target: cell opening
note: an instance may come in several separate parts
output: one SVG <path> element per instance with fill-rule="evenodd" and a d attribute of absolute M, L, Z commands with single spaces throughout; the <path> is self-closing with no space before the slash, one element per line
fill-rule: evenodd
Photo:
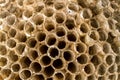
<path fill-rule="evenodd" d="M 11 28 L 8 32 L 9 36 L 11 37 L 15 37 L 15 36 L 17 32 L 15 29 Z"/>
<path fill-rule="evenodd" d="M 99 79 L 97 80 L 105 80 L 107 79 L 103 76 L 101 76 L 97 78 Z"/>
<path fill-rule="evenodd" d="M 20 42 L 25 42 L 27 39 L 27 37 L 25 33 L 22 33 L 18 32 L 16 36 L 16 39 Z"/>
<path fill-rule="evenodd" d="M 53 47 L 51 49 L 50 47 L 49 54 L 50 56 L 54 58 L 58 56 L 59 56 L 59 50 L 57 48 Z"/>
<path fill-rule="evenodd" d="M 33 15 L 33 20 L 34 24 L 39 25 L 40 25 L 44 22 L 44 18 L 42 14 L 38 14 L 34 16 Z"/>
<path fill-rule="evenodd" d="M 55 18 L 57 23 L 63 23 L 65 20 L 65 15 L 61 12 L 62 13 L 57 13 L 55 14 Z"/>
<path fill-rule="evenodd" d="M 104 41 L 107 40 L 108 37 L 106 32 L 102 30 L 98 30 L 99 35 L 99 39 L 100 41 Z"/>
<path fill-rule="evenodd" d="M 95 65 L 95 67 L 99 65 L 101 62 L 101 60 L 99 56 L 95 55 L 91 58 L 91 62 Z"/>
<path fill-rule="evenodd" d="M 21 31 L 24 30 L 25 21 L 21 20 L 19 20 L 19 23 L 18 21 L 17 26 L 15 26 L 17 29 Z"/>
<path fill-rule="evenodd" d="M 103 46 L 103 50 L 105 53 L 109 53 L 110 51 L 110 47 L 109 43 L 104 43 Z"/>
<path fill-rule="evenodd" d="M 84 71 L 86 74 L 92 74 L 94 71 L 94 66 L 91 64 L 87 64 L 86 66 L 85 64 Z"/>
<path fill-rule="evenodd" d="M 99 39 L 99 35 L 97 31 L 92 31 L 90 34 L 90 38 L 92 38 L 94 40 L 98 40 Z"/>
<path fill-rule="evenodd" d="M 64 63 L 63 63 L 62 59 L 57 59 L 53 61 L 53 64 L 52 64 L 55 69 L 61 69 L 62 68 Z"/>
<path fill-rule="evenodd" d="M 5 35 L 7 34 L 2 31 L 0 31 L 0 42 L 6 41 L 7 40 L 6 38 L 7 36 Z"/>
<path fill-rule="evenodd" d="M 18 72 L 20 69 L 20 65 L 15 63 L 15 64 L 12 65 L 12 68 L 13 72 Z"/>
<path fill-rule="evenodd" d="M 23 0 L 17 0 L 17 4 L 20 6 L 23 6 Z"/>
<path fill-rule="evenodd" d="M 67 34 L 67 39 L 72 42 L 76 42 L 77 38 L 73 32 L 71 32 Z"/>
<path fill-rule="evenodd" d="M 49 7 L 45 9 L 44 12 L 45 16 L 49 17 L 53 16 L 54 12 L 54 9 L 50 7 Z"/>
<path fill-rule="evenodd" d="M 78 11 L 78 7 L 76 3 L 69 3 L 68 7 L 69 9 L 74 11 Z"/>
<path fill-rule="evenodd" d="M 42 68 L 40 64 L 41 63 L 36 62 L 32 62 L 34 63 L 31 63 L 31 69 L 36 73 L 40 72 Z"/>
<path fill-rule="evenodd" d="M 60 27 L 59 26 L 56 30 L 56 35 L 59 37 L 61 37 L 65 35 L 66 34 L 64 28 Z"/>
<path fill-rule="evenodd" d="M 58 46 L 59 49 L 64 49 L 66 46 L 66 42 L 64 41 L 59 41 L 57 46 Z"/>
<path fill-rule="evenodd" d="M 44 44 L 43 46 L 42 44 L 39 48 L 40 53 L 44 54 L 47 53 L 48 49 L 48 46 Z"/>
<path fill-rule="evenodd" d="M 99 25 L 96 19 L 91 19 L 90 22 L 91 20 L 90 25 L 94 28 L 98 28 L 99 26 Z"/>
<path fill-rule="evenodd" d="M 31 62 L 31 60 L 26 56 L 25 56 L 20 59 L 20 63 L 23 68 L 26 68 L 30 66 Z"/>
<path fill-rule="evenodd" d="M 120 55 L 116 55 L 115 59 L 115 63 L 118 64 L 120 63 Z"/>
<path fill-rule="evenodd" d="M 89 47 L 89 53 L 90 55 L 94 55 L 97 54 L 98 50 L 98 46 L 95 44 Z"/>
<path fill-rule="evenodd" d="M 42 57 L 41 60 L 40 60 L 43 65 L 45 65 L 45 66 L 50 64 L 51 62 L 51 58 L 48 56 L 46 55 Z"/>
<path fill-rule="evenodd" d="M 116 53 L 116 54 L 120 53 L 119 47 L 114 43 L 112 43 L 111 46 L 112 51 Z"/>
<path fill-rule="evenodd" d="M 59 80 L 60 80 L 64 79 L 64 75 L 60 72 L 56 72 L 58 73 L 55 73 L 55 77 Z"/>
<path fill-rule="evenodd" d="M 69 73 L 66 73 L 65 76 L 65 80 L 74 80 L 73 77 L 73 75 Z"/>
<path fill-rule="evenodd" d="M 112 74 L 108 76 L 109 80 L 115 80 L 117 76 L 115 75 L 117 74 Z"/>
<path fill-rule="evenodd" d="M 39 32 L 37 35 L 37 40 L 41 42 L 42 41 L 44 41 L 46 37 L 46 33 L 42 32 Z"/>
<path fill-rule="evenodd" d="M 27 41 L 27 43 L 28 47 L 33 48 L 36 46 L 37 42 L 38 41 L 34 38 L 29 38 Z"/>
<path fill-rule="evenodd" d="M 87 33 L 88 32 L 88 28 L 86 24 L 84 23 L 82 23 L 80 27 L 80 31 L 84 32 L 82 33 Z"/>
<path fill-rule="evenodd" d="M 75 63 L 71 62 L 69 64 L 68 62 L 68 67 L 67 68 L 71 73 L 75 73 L 77 71 L 77 67 Z"/>
<path fill-rule="evenodd" d="M 7 47 L 4 45 L 0 44 L 0 55 L 6 55 L 7 53 Z"/>
<path fill-rule="evenodd" d="M 65 23 L 66 27 L 71 30 L 72 29 L 76 26 L 75 25 L 74 19 L 67 19 Z"/>
<path fill-rule="evenodd" d="M 56 41 L 56 37 L 52 36 L 49 36 L 47 40 L 47 44 L 50 46 L 55 44 L 57 40 Z"/>
<path fill-rule="evenodd" d="M 6 65 L 7 65 L 7 60 L 8 62 L 7 58 L 3 57 L 1 57 L 0 60 L 0 66 L 2 67 Z"/>
<path fill-rule="evenodd" d="M 33 15 L 33 11 L 31 10 L 26 9 L 23 13 L 23 16 L 27 17 L 25 18 L 29 18 Z"/>
<path fill-rule="evenodd" d="M 4 79 L 9 77 L 11 74 L 12 73 L 10 69 L 4 68 L 6 69 L 2 69 L 1 74 L 2 74 Z"/>
<path fill-rule="evenodd" d="M 76 76 L 75 74 L 75 80 L 83 80 L 83 76 L 81 74 L 77 74 Z"/>
<path fill-rule="evenodd" d="M 86 48 L 85 44 L 83 43 L 77 43 L 76 46 L 76 51 L 80 53 L 81 53 L 85 52 Z"/>
<path fill-rule="evenodd" d="M 34 27 L 32 23 L 30 22 L 29 22 L 25 24 L 24 27 L 25 32 L 29 34 L 33 32 L 34 31 Z"/>
<path fill-rule="evenodd" d="M 16 48 L 15 48 L 18 54 L 20 54 L 20 55 L 24 52 L 26 45 L 22 43 L 18 43 L 16 46 Z"/>
<path fill-rule="evenodd" d="M 100 64 L 98 67 L 98 74 L 100 75 L 104 75 L 106 71 L 106 68 L 104 64 Z"/>
<path fill-rule="evenodd" d="M 111 73 L 113 73 L 117 71 L 117 67 L 116 64 L 111 65 L 108 69 L 108 72 Z"/>
<path fill-rule="evenodd" d="M 82 64 L 86 64 L 88 60 L 88 59 L 87 55 L 83 54 L 81 54 L 81 55 L 77 57 L 77 59 L 78 63 Z"/>
<path fill-rule="evenodd" d="M 9 57 L 9 58 L 12 62 L 16 62 L 18 59 L 18 55 L 16 55 L 15 51 L 9 51 L 9 55 L 8 53 Z"/>
<path fill-rule="evenodd" d="M 18 74 L 15 78 L 15 80 L 22 80 Z"/>
<path fill-rule="evenodd" d="M 28 70 L 23 70 L 20 74 L 21 78 L 23 79 L 27 79 L 31 77 L 31 72 Z"/>
<path fill-rule="evenodd" d="M 13 39 L 8 39 L 7 42 L 7 46 L 10 48 L 14 48 L 16 45 L 17 44 L 15 40 Z"/>
<path fill-rule="evenodd" d="M 88 19 L 92 17 L 92 14 L 90 10 L 89 9 L 85 9 L 84 11 L 83 9 L 83 15 L 84 19 Z"/>
<path fill-rule="evenodd" d="M 38 58 L 38 52 L 35 50 L 30 50 L 29 55 L 34 61 L 36 58 Z"/>
<path fill-rule="evenodd" d="M 45 77 L 41 74 L 37 74 L 33 76 L 32 80 L 45 80 Z"/>
<path fill-rule="evenodd" d="M 56 1 L 54 5 L 55 7 L 55 9 L 59 10 L 64 8 L 65 7 L 65 3 L 61 1 Z"/>
<path fill-rule="evenodd" d="M 70 61 L 73 60 L 73 56 L 71 51 L 64 51 L 63 56 L 66 61 Z"/>
<path fill-rule="evenodd" d="M 11 16 L 6 17 L 6 20 L 9 25 L 13 25 L 15 23 L 16 19 L 16 17 L 11 15 Z"/>
<path fill-rule="evenodd" d="M 93 75 L 89 75 L 87 78 L 87 80 L 96 80 L 95 76 Z"/>
<path fill-rule="evenodd" d="M 45 24 L 45 28 L 47 31 L 51 31 L 55 29 L 55 24 L 53 20 L 52 19 L 48 19 L 47 21 L 46 19 L 44 26 Z"/>
<path fill-rule="evenodd" d="M 107 55 L 105 59 L 106 63 L 109 65 L 113 64 L 114 63 L 113 56 L 111 55 Z"/>
<path fill-rule="evenodd" d="M 103 9 L 103 14 L 106 18 L 110 18 L 108 17 L 112 16 L 112 12 L 107 8 L 104 8 L 106 9 Z"/>
<path fill-rule="evenodd" d="M 53 75 L 55 71 L 53 68 L 54 67 L 49 66 L 47 67 L 45 67 L 44 70 L 44 74 L 49 77 Z"/>

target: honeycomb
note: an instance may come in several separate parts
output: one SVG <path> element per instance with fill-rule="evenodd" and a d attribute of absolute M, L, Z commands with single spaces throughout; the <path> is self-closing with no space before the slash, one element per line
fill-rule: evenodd
<path fill-rule="evenodd" d="M 0 0 L 0 80 L 120 80 L 120 0 Z"/>

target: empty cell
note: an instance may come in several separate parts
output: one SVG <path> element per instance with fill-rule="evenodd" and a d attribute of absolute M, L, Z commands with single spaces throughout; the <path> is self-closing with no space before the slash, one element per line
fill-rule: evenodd
<path fill-rule="evenodd" d="M 53 4 L 54 2 L 54 0 L 44 0 L 44 3 L 49 6 Z"/>
<path fill-rule="evenodd" d="M 39 56 L 37 50 L 35 50 L 31 49 L 29 52 L 29 57 L 33 60 L 37 59 Z"/>
<path fill-rule="evenodd" d="M 31 5 L 35 3 L 35 1 L 33 0 L 24 0 L 25 5 L 28 6 L 26 5 Z"/>
<path fill-rule="evenodd" d="M 54 12 L 54 9 L 51 7 L 46 7 L 44 10 L 44 12 L 45 16 L 49 17 L 53 16 Z"/>
<path fill-rule="evenodd" d="M 119 6 L 118 5 L 116 2 L 111 2 L 110 5 L 114 10 L 118 9 Z"/>
<path fill-rule="evenodd" d="M 10 15 L 9 11 L 5 10 L 3 10 L 2 12 L 1 10 L 0 17 L 1 18 L 3 19 Z"/>
<path fill-rule="evenodd" d="M 11 65 L 13 72 L 18 72 L 20 69 L 20 65 L 17 63 L 13 64 L 12 63 L 12 67 Z"/>
<path fill-rule="evenodd" d="M 107 69 L 105 65 L 103 63 L 99 65 L 97 70 L 99 75 L 104 75 L 106 73 L 106 69 Z"/>
<path fill-rule="evenodd" d="M 10 30 L 9 28 L 8 35 L 11 37 L 15 37 L 16 33 L 17 33 L 16 29 L 12 28 Z"/>
<path fill-rule="evenodd" d="M 44 25 L 46 30 L 49 31 L 53 31 L 55 28 L 55 24 L 53 20 L 52 19 L 48 19 L 46 20 Z"/>
<path fill-rule="evenodd" d="M 112 65 L 114 63 L 114 59 L 113 55 L 106 55 L 105 60 L 105 61 L 108 65 Z"/>
<path fill-rule="evenodd" d="M 8 61 L 7 58 L 4 57 L 0 57 L 0 65 L 1 67 L 6 66 Z"/>
<path fill-rule="evenodd" d="M 64 8 L 65 6 L 65 2 L 63 1 L 55 1 L 54 6 L 56 10 L 59 10 Z"/>
<path fill-rule="evenodd" d="M 90 35 L 90 39 L 91 38 L 94 40 L 98 40 L 99 39 L 99 35 L 97 31 L 91 31 Z"/>
<path fill-rule="evenodd" d="M 76 24 L 75 26 L 75 22 L 73 18 L 67 18 L 67 20 L 65 22 L 66 27 L 70 30 L 74 28 L 75 28 Z"/>
<path fill-rule="evenodd" d="M 55 47 L 51 47 L 49 50 L 49 55 L 54 58 L 58 56 L 59 56 L 59 50 Z"/>
<path fill-rule="evenodd" d="M 59 37 L 65 36 L 66 32 L 64 28 L 62 27 L 57 27 L 56 30 L 56 35 Z"/>
<path fill-rule="evenodd" d="M 80 27 L 80 31 L 84 32 L 82 33 L 87 33 L 89 30 L 87 24 L 83 23 L 82 23 Z"/>
<path fill-rule="evenodd" d="M 31 62 L 31 60 L 26 56 L 22 57 L 21 56 L 20 62 L 20 66 L 21 64 L 22 68 L 26 68 L 30 66 Z"/>
<path fill-rule="evenodd" d="M 86 51 L 86 45 L 84 43 L 80 42 L 75 45 L 76 50 L 78 53 L 82 53 Z"/>
<path fill-rule="evenodd" d="M 64 80 L 64 74 L 61 72 L 56 72 L 58 73 L 54 73 L 56 74 L 54 75 L 57 80 Z"/>
<path fill-rule="evenodd" d="M 32 78 L 32 80 L 45 80 L 45 77 L 41 74 L 35 74 Z"/>
<path fill-rule="evenodd" d="M 64 49 L 66 46 L 66 42 L 63 40 L 59 41 L 58 42 L 57 47 L 60 49 Z"/>
<path fill-rule="evenodd" d="M 54 60 L 52 64 L 55 69 L 59 69 L 63 68 L 64 64 L 62 59 L 58 59 Z"/>
<path fill-rule="evenodd" d="M 41 25 L 44 21 L 44 16 L 41 14 L 37 14 L 33 16 L 32 19 L 34 23 L 34 24 L 39 25 Z"/>
<path fill-rule="evenodd" d="M 47 78 L 46 80 L 53 80 L 53 77 L 49 77 L 51 78 Z"/>
<path fill-rule="evenodd" d="M 71 73 L 75 73 L 77 71 L 77 67 L 76 63 L 72 62 L 71 62 L 69 63 L 68 64 L 67 68 Z"/>
<path fill-rule="evenodd" d="M 74 11 L 77 12 L 79 8 L 77 4 L 73 2 L 72 4 L 72 2 L 68 4 L 68 7 L 69 9 Z"/>
<path fill-rule="evenodd" d="M 116 74 L 112 74 L 108 76 L 108 79 L 111 80 L 116 80 L 117 77 Z M 118 78 L 118 80 L 119 80 L 119 79 Z"/>
<path fill-rule="evenodd" d="M 17 32 L 16 36 L 15 36 L 18 41 L 21 42 L 25 42 L 27 39 L 27 37 L 25 33 L 21 32 Z"/>
<path fill-rule="evenodd" d="M 104 7 L 108 6 L 110 2 L 108 1 L 110 0 L 101 0 L 102 6 Z"/>
<path fill-rule="evenodd" d="M 43 54 L 47 53 L 48 49 L 48 46 L 44 44 L 42 44 L 41 46 L 40 44 L 39 50 L 41 54 Z"/>
<path fill-rule="evenodd" d="M 97 78 L 99 79 L 97 80 L 106 80 L 105 76 L 101 76 Z"/>
<path fill-rule="evenodd" d="M 24 31 L 29 34 L 33 32 L 35 30 L 33 24 L 31 22 L 27 22 L 24 26 Z"/>
<path fill-rule="evenodd" d="M 94 65 L 96 67 L 102 62 L 99 56 L 98 55 L 94 55 L 91 59 L 91 61 Z"/>
<path fill-rule="evenodd" d="M 110 66 L 109 65 L 108 71 L 109 73 L 113 73 L 117 71 L 117 66 L 118 65 L 114 64 Z"/>
<path fill-rule="evenodd" d="M 119 54 L 120 52 L 119 47 L 114 43 L 112 43 L 111 46 L 112 51 L 116 53 L 117 54 Z"/>
<path fill-rule="evenodd" d="M 103 11 L 103 15 L 107 18 L 111 17 L 112 16 L 112 12 L 107 8 L 104 8 Z"/>
<path fill-rule="evenodd" d="M 46 33 L 44 32 L 38 32 L 36 36 L 37 40 L 41 42 L 42 41 L 44 41 L 46 37 Z"/>
<path fill-rule="evenodd" d="M 27 43 L 28 47 L 33 48 L 36 46 L 37 42 L 37 40 L 36 39 L 31 37 L 32 38 L 27 39 Z"/>
<path fill-rule="evenodd" d="M 56 22 L 59 23 L 63 23 L 65 21 L 65 17 L 66 17 L 64 13 L 62 12 L 57 12 L 55 15 Z"/>
<path fill-rule="evenodd" d="M 83 17 L 84 19 L 88 19 L 92 17 L 92 13 L 90 9 L 84 9 L 83 12 Z"/>
<path fill-rule="evenodd" d="M 7 47 L 4 45 L 0 44 L 0 55 L 6 55 L 8 51 L 7 52 Z"/>
<path fill-rule="evenodd" d="M 113 41 L 115 37 L 112 33 L 113 32 L 109 32 L 108 35 L 107 43 L 108 42 L 109 43 L 113 43 Z"/>
<path fill-rule="evenodd" d="M 31 65 L 31 69 L 36 73 L 40 72 L 42 68 L 40 64 L 41 63 L 36 62 L 32 62 Z"/>
<path fill-rule="evenodd" d="M 50 46 L 55 44 L 56 42 L 57 41 L 55 36 L 49 35 L 47 38 L 47 44 Z"/>
<path fill-rule="evenodd" d="M 45 65 L 49 65 L 51 62 L 51 58 L 49 56 L 45 55 L 46 56 L 42 56 L 40 60 L 41 64 L 47 66 Z"/>
<path fill-rule="evenodd" d="M 6 41 L 7 34 L 0 30 L 0 42 Z"/>
<path fill-rule="evenodd" d="M 17 44 L 15 49 L 17 53 L 21 55 L 24 51 L 26 46 L 27 45 L 23 43 L 19 43 Z"/>
<path fill-rule="evenodd" d="M 67 51 L 69 50 L 63 52 L 63 57 L 66 61 L 70 61 L 73 60 L 73 56 L 74 58 L 72 51 Z"/>
<path fill-rule="evenodd" d="M 107 19 L 109 29 L 114 30 L 115 28 L 115 21 L 114 20 L 110 18 L 110 20 L 108 17 L 108 21 Z"/>
<path fill-rule="evenodd" d="M 31 77 L 31 72 L 28 70 L 22 70 L 19 75 L 20 75 L 20 78 L 23 79 L 27 79 Z"/>
<path fill-rule="evenodd" d="M 44 3 L 40 2 L 34 7 L 34 8 L 36 12 L 39 12 L 43 10 L 45 6 Z"/>
<path fill-rule="evenodd" d="M 75 80 L 83 80 L 83 75 L 82 74 L 79 74 L 75 75 Z"/>
<path fill-rule="evenodd" d="M 92 74 L 93 73 L 95 68 L 93 67 L 95 66 L 90 63 L 86 65 L 85 64 L 84 71 L 86 74 Z"/>
<path fill-rule="evenodd" d="M 27 10 L 26 8 L 23 12 L 23 16 L 27 18 L 28 18 L 32 17 L 33 13 L 33 12 L 29 7 Z"/>
<path fill-rule="evenodd" d="M 7 46 L 10 48 L 14 48 L 16 46 L 16 42 L 15 39 L 10 38 L 10 39 L 7 40 Z"/>
<path fill-rule="evenodd" d="M 95 75 L 93 74 L 88 76 L 87 75 L 87 80 L 96 80 Z"/>
<path fill-rule="evenodd" d="M 22 80 L 18 74 L 17 76 L 15 76 L 14 80 Z"/>
<path fill-rule="evenodd" d="M 74 32 L 69 32 L 67 35 L 67 39 L 72 42 L 76 42 L 77 38 L 77 37 Z"/>
<path fill-rule="evenodd" d="M 65 80 L 75 80 L 73 78 L 74 76 L 70 73 L 67 72 L 65 75 Z"/>
<path fill-rule="evenodd" d="M 49 67 L 45 67 L 43 73 L 48 77 L 52 76 L 53 75 L 55 71 L 52 66 L 47 66 Z"/>
<path fill-rule="evenodd" d="M 99 39 L 100 41 L 104 41 L 107 40 L 108 36 L 106 32 L 105 31 L 100 29 L 101 30 L 98 30 L 99 35 Z"/>
<path fill-rule="evenodd" d="M 15 23 L 16 19 L 16 17 L 12 15 L 11 16 L 7 16 L 6 19 L 6 20 L 9 25 L 13 25 Z"/>
<path fill-rule="evenodd" d="M 86 3 L 89 3 L 83 0 L 77 0 L 78 5 L 82 7 L 83 8 L 87 7 L 88 4 Z"/>
<path fill-rule="evenodd" d="M 95 19 L 91 19 L 90 21 L 90 25 L 94 28 L 98 28 L 99 26 L 99 24 L 97 20 Z"/>
<path fill-rule="evenodd" d="M 110 44 L 106 42 L 106 43 L 103 44 L 103 50 L 105 53 L 109 53 L 111 48 Z"/>
<path fill-rule="evenodd" d="M 81 54 L 81 55 L 77 57 L 77 62 L 81 64 L 86 64 L 88 61 L 88 56 L 85 54 Z"/>
<path fill-rule="evenodd" d="M 15 27 L 16 28 L 21 31 L 24 30 L 24 26 L 26 22 L 23 20 L 18 20 L 18 21 Z"/>
<path fill-rule="evenodd" d="M 13 50 L 11 50 L 10 52 L 9 50 L 8 56 L 9 60 L 13 62 L 16 62 L 18 59 L 18 55 L 15 54 L 17 53 Z"/>
<path fill-rule="evenodd" d="M 20 6 L 23 6 L 24 2 L 24 0 L 17 0 L 17 4 Z"/>
<path fill-rule="evenodd" d="M 2 69 L 1 72 L 2 76 L 4 79 L 9 77 L 11 74 L 12 73 L 10 69 L 6 68 L 4 69 Z"/>
<path fill-rule="evenodd" d="M 97 54 L 98 50 L 98 46 L 95 44 L 91 46 L 89 46 L 89 53 L 90 55 L 94 55 Z"/>
<path fill-rule="evenodd" d="M 115 59 L 115 63 L 118 64 L 120 63 L 120 55 L 116 55 Z"/>

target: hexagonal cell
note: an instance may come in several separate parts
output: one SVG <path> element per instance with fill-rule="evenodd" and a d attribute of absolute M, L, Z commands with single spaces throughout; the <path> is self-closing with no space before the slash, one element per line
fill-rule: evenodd
<path fill-rule="evenodd" d="M 71 73 L 75 73 L 77 70 L 77 64 L 74 62 L 70 62 L 69 64 L 68 62 L 67 71 L 68 69 Z"/>
<path fill-rule="evenodd" d="M 10 48 L 14 48 L 15 47 L 17 42 L 15 41 L 17 40 L 11 38 L 7 40 L 7 46 Z"/>
<path fill-rule="evenodd" d="M 99 39 L 100 41 L 104 41 L 107 40 L 108 36 L 106 31 L 101 29 L 98 30 L 99 35 Z"/>
<path fill-rule="evenodd" d="M 18 60 L 18 56 L 14 50 L 12 50 L 8 52 L 8 57 L 10 61 L 15 62 Z"/>
<path fill-rule="evenodd" d="M 24 69 L 26 70 L 22 70 L 19 75 L 20 75 L 20 78 L 23 79 L 27 79 L 31 77 L 31 73 L 30 70 Z"/>
<path fill-rule="evenodd" d="M 112 74 L 108 76 L 108 79 L 113 80 L 117 79 L 117 75 L 116 74 Z M 119 80 L 119 79 L 118 78 L 118 80 Z"/>
<path fill-rule="evenodd" d="M 0 30 L 0 42 L 6 41 L 7 39 L 7 34 Z"/>
<path fill-rule="evenodd" d="M 99 75 L 98 80 L 106 80 L 106 77 L 104 76 L 100 76 Z"/>
<path fill-rule="evenodd" d="M 84 72 L 87 74 L 91 74 L 94 73 L 95 69 L 94 65 L 91 63 L 87 63 L 89 64 L 86 64 L 84 68 Z"/>
<path fill-rule="evenodd" d="M 57 47 L 60 49 L 64 49 L 66 47 L 67 43 L 66 41 L 62 40 L 60 41 L 58 41 Z"/>
<path fill-rule="evenodd" d="M 47 31 L 53 31 L 55 29 L 55 25 L 56 25 L 54 21 L 50 18 L 46 19 L 44 26 Z"/>
<path fill-rule="evenodd" d="M 76 4 L 78 3 L 72 2 L 71 1 L 68 5 L 68 8 L 73 11 L 77 12 L 79 9 L 78 5 Z"/>
<path fill-rule="evenodd" d="M 76 74 L 75 76 L 75 80 L 83 80 L 84 78 L 85 77 L 81 74 Z"/>
<path fill-rule="evenodd" d="M 74 77 L 71 73 L 67 72 L 65 75 L 65 80 L 74 80 L 73 77 Z"/>
<path fill-rule="evenodd" d="M 20 66 L 21 64 L 22 68 L 28 68 L 30 66 L 31 62 L 32 61 L 28 58 L 30 57 L 24 56 L 22 58 L 21 56 L 20 62 Z"/>
<path fill-rule="evenodd" d="M 64 67 L 64 63 L 62 59 L 58 59 L 54 60 L 52 64 L 55 69 L 60 69 Z"/>
<path fill-rule="evenodd" d="M 99 65 L 97 71 L 98 71 L 98 75 L 104 75 L 106 73 L 106 69 L 107 69 L 105 65 L 105 63 L 104 65 L 103 63 Z"/>
<path fill-rule="evenodd" d="M 77 62 L 80 64 L 86 64 L 88 61 L 88 56 L 85 54 L 81 54 L 81 55 L 77 57 Z"/>
<path fill-rule="evenodd" d="M 16 36 L 14 37 L 20 42 L 25 42 L 27 39 L 27 37 L 25 33 L 23 32 L 17 32 Z"/>
<path fill-rule="evenodd" d="M 66 27 L 70 30 L 74 28 L 75 28 L 76 24 L 75 25 L 75 20 L 74 19 L 70 17 L 71 18 L 67 18 L 65 22 Z"/>
<path fill-rule="evenodd" d="M 27 46 L 31 48 L 34 48 L 36 46 L 37 42 L 37 40 L 33 37 L 29 38 L 27 40 Z"/>
<path fill-rule="evenodd" d="M 43 74 L 35 74 L 32 78 L 32 80 L 45 80 L 45 78 Z"/>
<path fill-rule="evenodd" d="M 0 55 L 6 55 L 8 51 L 6 46 L 1 44 L 0 45 Z"/>
<path fill-rule="evenodd" d="M 52 60 L 51 59 L 48 55 L 43 55 L 45 56 L 42 56 L 40 60 L 41 64 L 42 65 L 46 66 L 50 64 Z"/>
<path fill-rule="evenodd" d="M 33 10 L 32 9 L 28 7 L 28 9 L 25 9 L 23 12 L 23 16 L 27 18 L 28 18 L 32 17 L 33 13 Z"/>
<path fill-rule="evenodd" d="M 2 69 L 1 72 L 2 76 L 4 79 L 9 77 L 11 74 L 12 73 L 10 69 L 6 68 L 4 69 Z"/>
<path fill-rule="evenodd" d="M 67 50 L 63 52 L 63 58 L 67 61 L 72 61 L 74 58 L 73 52 L 71 50 Z"/>
<path fill-rule="evenodd" d="M 82 33 L 87 33 L 89 30 L 89 28 L 87 24 L 86 23 L 82 23 L 80 26 L 80 31 L 84 32 Z"/>
<path fill-rule="evenodd" d="M 59 56 L 60 55 L 59 50 L 58 48 L 54 47 L 50 47 L 49 49 L 49 53 L 50 57 L 55 58 Z"/>
<path fill-rule="evenodd" d="M 21 67 L 20 68 L 20 64 L 16 63 L 14 63 L 14 65 L 13 63 L 11 67 L 13 72 L 18 72 L 19 71 Z"/>
<path fill-rule="evenodd" d="M 68 41 L 75 42 L 76 42 L 77 38 L 76 34 L 75 33 L 71 31 L 72 32 L 68 32 L 66 38 L 67 36 Z"/>
<path fill-rule="evenodd" d="M 26 44 L 22 43 L 18 43 L 15 48 L 16 51 L 19 55 L 23 54 L 24 51 L 26 47 Z"/>
<path fill-rule="evenodd" d="M 96 67 L 102 62 L 101 58 L 97 55 L 94 55 L 91 59 L 91 61 L 94 65 Z"/>
<path fill-rule="evenodd" d="M 48 37 L 46 39 L 47 44 L 50 46 L 55 44 L 57 40 L 56 37 L 57 36 L 52 35 L 48 35 Z"/>
<path fill-rule="evenodd" d="M 96 78 L 94 74 L 90 74 L 92 75 L 87 76 L 87 80 L 96 80 Z"/>
<path fill-rule="evenodd" d="M 46 37 L 46 33 L 44 32 L 38 32 L 36 36 L 37 40 L 41 42 L 41 41 L 45 41 Z"/>
<path fill-rule="evenodd" d="M 111 65 L 113 64 L 115 60 L 113 55 L 108 54 L 108 55 L 105 56 L 105 60 L 106 64 Z"/>
<path fill-rule="evenodd" d="M 82 53 L 86 51 L 86 45 L 84 43 L 80 42 L 75 44 L 75 48 L 78 53 Z"/>
<path fill-rule="evenodd" d="M 89 46 L 89 53 L 90 55 L 94 55 L 97 54 L 98 50 L 98 46 L 99 45 L 95 44 L 91 46 Z"/>
<path fill-rule="evenodd" d="M 29 54 L 28 54 L 30 59 L 34 60 L 38 58 L 39 56 L 38 51 L 34 49 L 30 49 Z"/>
<path fill-rule="evenodd" d="M 117 65 L 115 64 L 112 65 L 108 67 L 108 72 L 111 73 L 115 73 L 117 70 Z"/>
<path fill-rule="evenodd" d="M 39 46 L 39 51 L 42 55 L 43 54 L 47 53 L 48 49 L 48 46 L 45 44 L 43 44 Z"/>
<path fill-rule="evenodd" d="M 90 19 L 92 17 L 92 13 L 90 9 L 84 9 L 83 12 L 83 18 L 86 19 Z"/>
<path fill-rule="evenodd" d="M 56 22 L 59 24 L 61 23 L 65 23 L 64 22 L 66 19 L 66 17 L 64 13 L 62 12 L 56 12 L 55 15 Z"/>
<path fill-rule="evenodd" d="M 58 37 L 62 37 L 66 35 L 66 30 L 62 27 L 64 26 L 59 26 L 61 27 L 57 27 L 56 30 L 56 34 Z"/>
<path fill-rule="evenodd" d="M 63 1 L 55 1 L 54 6 L 56 10 L 59 10 L 64 8 L 65 6 L 65 2 Z"/>
<path fill-rule="evenodd" d="M 64 80 L 64 74 L 62 72 L 59 72 L 55 73 L 54 77 L 55 75 L 55 79 L 60 80 Z"/>
<path fill-rule="evenodd" d="M 10 28 L 8 32 L 8 35 L 11 37 L 15 37 L 15 36 L 17 32 L 17 30 L 13 28 Z"/>
<path fill-rule="evenodd" d="M 6 17 L 6 22 L 7 20 L 8 25 L 13 25 L 15 23 L 16 19 L 16 17 L 12 15 Z"/>
<path fill-rule="evenodd" d="M 111 48 L 110 44 L 106 42 L 106 43 L 103 44 L 103 50 L 105 53 L 109 53 L 111 49 Z"/>
<path fill-rule="evenodd" d="M 25 23 L 24 27 L 24 31 L 29 34 L 31 34 L 35 29 L 32 23 L 30 22 L 26 22 L 28 23 Z"/>
<path fill-rule="evenodd" d="M 16 24 L 15 28 L 21 31 L 24 30 L 24 26 L 26 22 L 23 20 L 18 20 L 16 23 Z"/>
<path fill-rule="evenodd" d="M 33 16 L 32 19 L 34 23 L 34 24 L 39 25 L 41 25 L 44 21 L 44 16 L 41 14 L 37 14 Z"/>
<path fill-rule="evenodd" d="M 48 77 L 52 76 L 53 75 L 55 71 L 52 66 L 47 66 L 49 67 L 45 67 L 43 73 Z"/>
<path fill-rule="evenodd" d="M 93 18 L 93 19 L 90 20 L 90 25 L 94 28 L 98 28 L 99 26 L 99 24 L 97 20 Z"/>
<path fill-rule="evenodd" d="M 32 62 L 30 65 L 30 66 L 33 71 L 33 72 L 37 73 L 41 71 L 42 68 L 40 63 L 38 62 Z"/>
<path fill-rule="evenodd" d="M 46 17 L 52 17 L 54 13 L 54 9 L 51 7 L 47 7 L 44 9 L 44 13 Z"/>

